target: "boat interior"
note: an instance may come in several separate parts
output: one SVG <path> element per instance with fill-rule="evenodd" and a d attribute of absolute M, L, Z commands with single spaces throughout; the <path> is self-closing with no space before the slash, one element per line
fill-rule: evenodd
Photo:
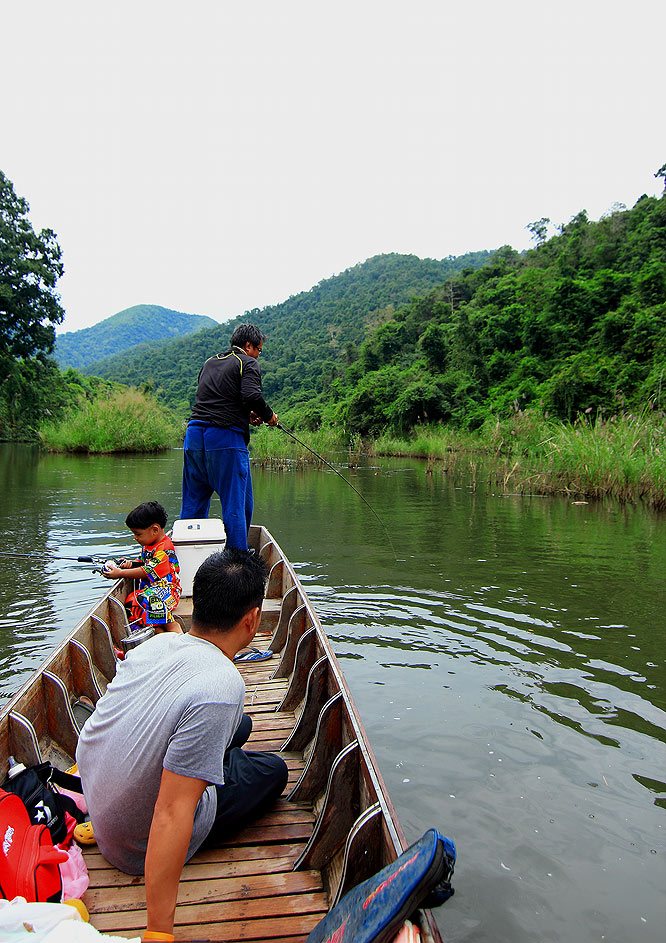
<path fill-rule="evenodd" d="M 237 664 L 246 684 L 245 710 L 253 719 L 249 749 L 281 752 L 289 768 L 288 786 L 274 808 L 250 826 L 231 834 L 223 846 L 197 852 L 185 867 L 181 878 L 174 930 L 176 940 L 273 941 L 301 942 L 342 895 L 402 854 L 406 843 L 342 672 L 326 635 L 291 564 L 265 528 L 252 526 L 249 544 L 266 560 L 270 574 L 260 627 L 253 645 L 273 652 L 271 659 Z M 130 632 L 123 602 L 128 589 L 121 580 L 110 590 L 14 696 L 0 718 L 0 765 L 11 755 L 27 766 L 48 760 L 63 771 L 72 766 L 81 722 L 75 707 L 80 698 L 96 704 L 114 675 L 123 640 Z M 94 926 L 101 931 L 135 939 L 147 927 L 144 878 L 128 876 L 112 867 L 93 845 L 83 849 L 91 883 L 83 898 Z M 420 911 L 415 917 L 423 943 L 442 943 L 431 913 Z M 175 614 L 186 630 L 191 620 L 191 599 L 183 598 Z"/>

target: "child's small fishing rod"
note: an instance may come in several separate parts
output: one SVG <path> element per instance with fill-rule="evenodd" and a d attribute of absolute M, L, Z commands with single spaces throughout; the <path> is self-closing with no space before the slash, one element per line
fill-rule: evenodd
<path fill-rule="evenodd" d="M 358 489 L 330 463 L 312 448 L 301 440 L 291 431 L 285 427 L 282 423 L 278 422 L 275 427 L 284 432 L 300 445 L 314 455 L 317 459 L 328 467 L 350 487 L 357 494 L 370 510 L 382 527 L 387 537 L 394 555 L 397 559 L 389 531 L 384 523 L 372 506 Z"/>
<path fill-rule="evenodd" d="M 105 561 L 105 557 L 99 556 L 85 556 L 73 557 L 50 554 L 47 550 L 45 553 L 48 558 L 52 560 L 56 560 L 69 561 L 81 563 L 96 563 Z M 16 552 L 0 551 L 0 555 L 4 556 L 17 557 L 31 559 L 43 556 L 43 554 L 39 554 L 35 552 L 29 554 Z"/>
<path fill-rule="evenodd" d="M 0 556 L 17 557 L 27 559 L 44 559 L 79 563 L 96 564 L 104 563 L 108 559 L 108 555 L 88 555 L 73 557 L 53 554 L 47 551 L 40 553 L 35 552 L 31 553 L 24 553 L 5 551 L 0 551 Z M 116 554 L 121 559 L 125 554 Z"/>

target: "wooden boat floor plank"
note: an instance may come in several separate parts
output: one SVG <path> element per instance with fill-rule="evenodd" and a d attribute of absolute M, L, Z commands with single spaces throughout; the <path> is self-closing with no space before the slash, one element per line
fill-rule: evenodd
<path fill-rule="evenodd" d="M 232 921 L 253 921 L 257 919 L 296 916 L 302 916 L 309 913 L 322 915 L 327 912 L 327 899 L 324 893 L 314 892 L 265 898 L 238 900 L 230 902 L 213 902 L 177 905 L 174 926 L 186 924 L 204 925 L 199 931 L 207 935 L 213 924 Z M 103 932 L 113 932 L 117 929 L 134 929 L 142 931 L 146 927 L 147 914 L 145 908 L 128 911 L 118 911 L 91 915 L 91 922 L 95 928 Z"/>
<path fill-rule="evenodd" d="M 229 846 L 225 848 L 215 847 L 198 851 L 192 859 L 185 865 L 184 873 L 197 865 L 213 863 L 224 866 L 232 862 L 270 860 L 275 856 L 297 859 L 304 845 L 300 843 L 285 843 L 266 846 L 261 845 L 253 846 Z M 99 851 L 94 846 L 84 851 L 84 857 L 89 871 L 99 869 L 116 871 Z M 143 882 L 143 877 L 134 877 L 126 875 L 118 871 L 125 879 L 127 883 Z"/>
<path fill-rule="evenodd" d="M 265 898 L 274 898 L 278 911 L 280 907 L 278 896 L 322 892 L 322 879 L 318 872 L 293 872 L 255 875 L 251 881 L 245 876 L 204 879 L 180 882 L 177 906 L 200 904 L 216 904 Z M 133 910 L 146 910 L 145 884 L 114 888 L 113 894 L 109 894 L 107 888 L 89 888 L 84 895 L 86 906 L 97 914 Z"/>
<path fill-rule="evenodd" d="M 175 941 L 188 941 L 204 939 L 213 943 L 220 941 L 227 943 L 242 943 L 242 941 L 260 941 L 260 943 L 305 943 L 308 934 L 325 914 L 325 912 L 306 914 L 301 917 L 285 917 L 274 919 L 259 919 L 248 922 L 240 921 L 225 921 L 203 927 L 199 924 L 183 925 L 174 928 Z M 113 932 L 119 936 L 129 938 L 137 936 L 137 930 L 118 929 Z"/>
<path fill-rule="evenodd" d="M 181 882 L 236 877 L 253 877 L 261 875 L 292 871 L 297 855 L 277 856 L 268 859 L 251 859 L 226 862 L 223 866 L 219 861 L 186 865 L 181 875 Z M 143 876 L 133 878 L 128 886 L 128 876 L 113 868 L 100 868 L 96 870 L 89 870 L 90 888 L 136 886 L 144 886 Z M 295 845 L 293 847 L 302 850 L 305 845 Z"/>

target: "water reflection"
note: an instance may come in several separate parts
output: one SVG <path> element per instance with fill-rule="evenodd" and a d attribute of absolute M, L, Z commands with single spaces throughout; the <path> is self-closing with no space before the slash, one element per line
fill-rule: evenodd
<path fill-rule="evenodd" d="M 493 941 L 634 939 L 662 943 L 664 931 L 666 764 L 666 654 L 664 636 L 666 548 L 662 519 L 632 509 L 495 495 L 478 473 L 475 488 L 442 475 L 426 475 L 421 463 L 378 461 L 348 473 L 390 529 L 395 555 L 378 523 L 346 485 L 330 471 L 254 469 L 256 518 L 267 525 L 298 569 L 338 653 L 407 836 L 412 839 L 433 823 L 455 838 L 460 850 L 456 896 L 438 916 L 447 941 Z M 86 570 L 44 560 L 43 551 L 113 553 L 128 545 L 124 516 L 137 503 L 158 496 L 173 519 L 179 505 L 182 453 L 98 458 L 36 457 L 30 450 L 0 448 L 4 495 L 0 524 L 4 549 L 36 545 L 42 557 L 16 561 L 0 589 L 0 691 L 10 693 L 99 594 L 101 581 Z"/>

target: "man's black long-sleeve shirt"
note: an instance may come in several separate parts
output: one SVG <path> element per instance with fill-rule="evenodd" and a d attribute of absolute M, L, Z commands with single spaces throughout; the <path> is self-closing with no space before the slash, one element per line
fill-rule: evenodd
<path fill-rule="evenodd" d="M 238 428 L 243 432 L 246 442 L 249 442 L 249 415 L 253 409 L 266 423 L 272 418 L 273 412 L 264 399 L 262 394 L 261 371 L 256 359 L 250 356 L 240 347 L 234 347 L 207 360 L 204 364 L 199 375 L 196 399 L 190 419 L 209 423 L 220 428 Z"/>

